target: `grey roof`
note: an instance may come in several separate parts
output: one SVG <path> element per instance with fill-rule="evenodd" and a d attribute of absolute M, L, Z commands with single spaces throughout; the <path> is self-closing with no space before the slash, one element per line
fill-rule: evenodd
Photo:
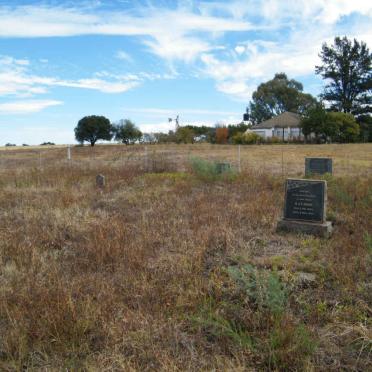
<path fill-rule="evenodd" d="M 253 131 L 255 129 L 262 129 L 281 128 L 296 127 L 296 128 L 300 127 L 301 116 L 298 114 L 290 112 L 289 113 L 288 111 L 283 113 L 268 120 L 262 122 L 252 127 Z"/>

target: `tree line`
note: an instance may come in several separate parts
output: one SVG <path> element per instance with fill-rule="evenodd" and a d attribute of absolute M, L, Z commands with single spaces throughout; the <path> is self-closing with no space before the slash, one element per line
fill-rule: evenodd
<path fill-rule="evenodd" d="M 226 143 L 256 143 L 263 140 L 254 133 L 246 133 L 247 129 L 286 111 L 295 112 L 302 116 L 301 127 L 303 133 L 308 140 L 319 143 L 332 141 L 339 142 L 372 141 L 372 72 L 371 68 L 372 56 L 365 42 L 336 37 L 333 45 L 323 44 L 319 55 L 322 64 L 315 67 L 315 73 L 325 80 L 324 90 L 318 98 L 304 92 L 302 83 L 293 79 L 289 79 L 285 73 L 276 73 L 274 78 L 259 85 L 254 93 L 245 113 L 245 121 L 236 125 L 217 125 L 213 128 L 203 125 L 185 125 L 167 133 L 142 133 L 132 121 L 124 119 L 115 124 L 111 124 L 109 120 L 102 116 L 87 116 L 80 120 L 75 130 L 75 137 L 80 142 L 88 141 L 93 147 L 97 140 L 114 140 L 127 144 L 139 142 L 156 143 L 191 143 L 202 141 L 221 144 Z"/>

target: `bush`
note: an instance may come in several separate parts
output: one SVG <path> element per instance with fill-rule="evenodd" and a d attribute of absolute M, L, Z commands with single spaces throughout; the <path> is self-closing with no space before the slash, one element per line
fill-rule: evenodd
<path fill-rule="evenodd" d="M 213 162 L 206 160 L 198 158 L 192 158 L 190 162 L 193 173 L 199 178 L 205 180 L 213 180 L 217 179 L 222 176 L 227 176 L 225 175 L 231 176 L 235 174 L 234 170 L 230 167 L 226 166 L 226 163 L 217 162 Z"/>
<path fill-rule="evenodd" d="M 254 132 L 243 133 L 241 132 L 234 135 L 232 139 L 234 144 L 256 144 L 261 142 L 263 140 L 262 139 L 259 135 Z"/>
<path fill-rule="evenodd" d="M 283 142 L 281 138 L 276 136 L 274 136 L 267 138 L 265 141 L 266 143 L 271 144 L 276 144 L 281 143 Z"/>
<path fill-rule="evenodd" d="M 259 271 L 250 265 L 245 265 L 241 267 L 233 266 L 228 267 L 228 274 L 246 294 L 259 310 L 268 309 L 273 314 L 277 316 L 281 315 L 284 312 L 287 300 L 287 290 L 280 281 L 278 275 L 274 272 Z"/>

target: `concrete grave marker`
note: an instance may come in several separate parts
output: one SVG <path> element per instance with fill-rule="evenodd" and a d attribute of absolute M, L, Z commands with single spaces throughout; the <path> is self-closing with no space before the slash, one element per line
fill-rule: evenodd
<path fill-rule="evenodd" d="M 333 174 L 332 173 L 333 169 L 332 164 L 332 158 L 310 157 L 305 157 L 305 176 L 309 176 L 313 174 L 317 174 L 321 175 L 327 173 Z"/>
<path fill-rule="evenodd" d="M 330 237 L 332 230 L 331 222 L 326 221 L 327 184 L 325 180 L 286 179 L 285 198 L 283 219 L 278 222 L 277 230 L 301 232 L 326 237 Z"/>
<path fill-rule="evenodd" d="M 96 176 L 96 186 L 101 189 L 103 189 L 105 186 L 105 176 L 104 176 L 100 174 Z"/>

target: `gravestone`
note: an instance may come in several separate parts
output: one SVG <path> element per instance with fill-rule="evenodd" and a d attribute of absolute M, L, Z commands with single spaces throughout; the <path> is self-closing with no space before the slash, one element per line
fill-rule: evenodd
<path fill-rule="evenodd" d="M 326 221 L 327 184 L 325 180 L 286 179 L 284 211 L 283 218 L 278 222 L 277 229 L 279 230 L 301 232 L 324 237 L 330 237 L 332 230 L 332 226 L 330 221 Z"/>
<path fill-rule="evenodd" d="M 218 162 L 220 163 L 216 163 L 216 170 L 218 174 L 223 174 L 221 173 L 229 172 L 231 169 L 231 164 L 226 162 Z"/>
<path fill-rule="evenodd" d="M 105 176 L 104 176 L 100 174 L 96 176 L 96 186 L 101 189 L 103 189 L 105 186 Z"/>
<path fill-rule="evenodd" d="M 310 157 L 306 157 L 305 160 L 305 175 L 308 176 L 315 174 L 317 174 L 321 175 L 327 173 L 333 174 L 332 173 L 333 169 L 332 168 L 332 158 Z"/>

